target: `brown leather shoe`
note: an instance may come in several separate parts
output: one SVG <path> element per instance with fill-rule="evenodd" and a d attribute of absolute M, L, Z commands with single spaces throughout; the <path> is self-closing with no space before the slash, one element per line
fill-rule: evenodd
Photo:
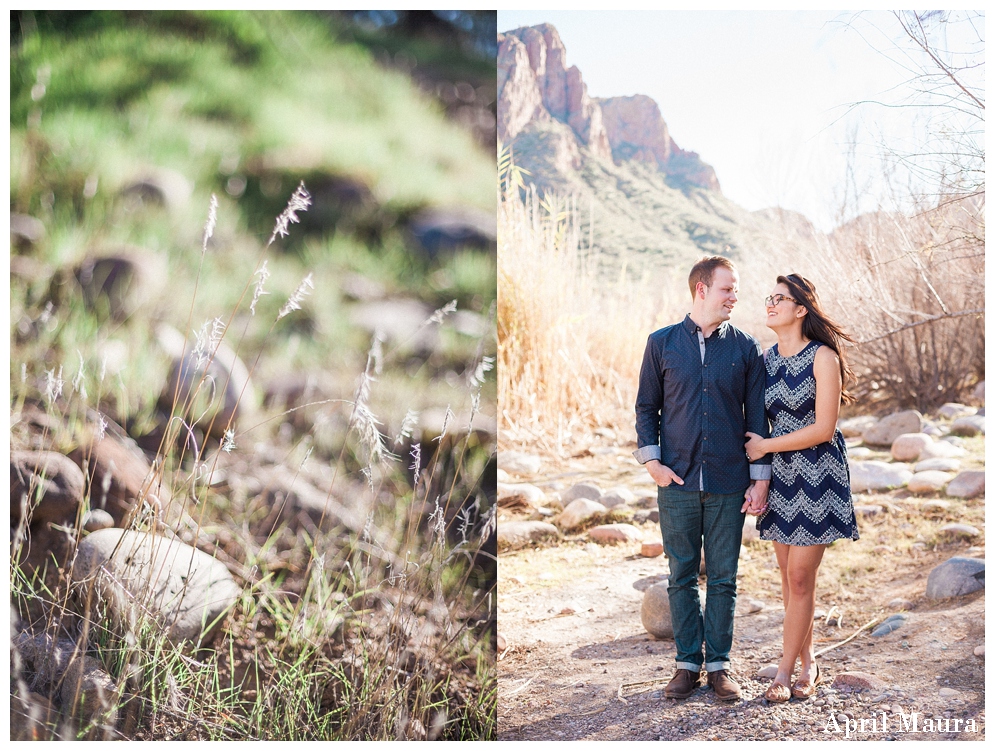
<path fill-rule="evenodd" d="M 822 683 L 822 679 L 820 666 L 817 663 L 816 673 L 812 681 L 804 681 L 800 679 L 796 681 L 791 688 L 791 695 L 796 698 L 803 699 L 808 699 L 816 693 L 816 687 Z"/>
<path fill-rule="evenodd" d="M 717 699 L 724 701 L 740 700 L 741 696 L 741 690 L 738 684 L 731 678 L 726 670 L 709 671 L 707 681 L 709 686 L 714 690 Z"/>
<path fill-rule="evenodd" d="M 695 673 L 686 669 L 677 669 L 674 676 L 664 689 L 664 696 L 667 698 L 682 699 L 690 697 L 700 685 L 700 673 Z"/>

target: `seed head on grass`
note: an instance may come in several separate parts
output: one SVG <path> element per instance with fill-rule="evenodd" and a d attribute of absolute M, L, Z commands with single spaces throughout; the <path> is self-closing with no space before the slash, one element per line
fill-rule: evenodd
<path fill-rule="evenodd" d="M 278 321 L 293 311 L 301 309 L 301 301 L 315 288 L 312 280 L 313 276 L 310 272 L 303 280 L 279 312 L 277 319 Z"/>
<path fill-rule="evenodd" d="M 60 365 L 57 376 L 54 369 L 46 371 L 46 386 L 45 393 L 46 399 L 50 405 L 52 404 L 61 396 L 64 384 L 62 376 L 64 368 Z"/>
<path fill-rule="evenodd" d="M 267 247 L 272 244 L 278 235 L 283 236 L 287 236 L 289 232 L 288 228 L 290 223 L 299 223 L 300 220 L 296 212 L 307 210 L 311 203 L 311 198 L 302 181 L 292 196 L 287 207 L 277 218 L 274 230 L 267 244 Z"/>
<path fill-rule="evenodd" d="M 267 267 L 267 261 L 264 259 L 262 266 L 253 275 L 259 277 L 254 289 L 253 298 L 250 304 L 250 312 L 254 317 L 256 305 L 261 296 L 269 293 L 264 291 L 263 287 L 270 274 Z"/>
<path fill-rule="evenodd" d="M 205 225 L 202 249 L 202 255 L 206 253 L 208 243 L 213 235 L 217 220 L 217 216 L 218 202 L 215 194 L 211 194 L 208 218 Z"/>

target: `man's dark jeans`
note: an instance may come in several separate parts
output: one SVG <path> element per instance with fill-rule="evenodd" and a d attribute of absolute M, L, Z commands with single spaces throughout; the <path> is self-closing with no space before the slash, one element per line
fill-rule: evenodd
<path fill-rule="evenodd" d="M 684 490 L 679 486 L 658 487 L 658 502 L 664 547 L 670 566 L 668 593 L 675 636 L 677 667 L 699 673 L 703 662 L 707 672 L 730 669 L 729 653 L 732 645 L 738 563 L 745 516 L 741 512 L 745 491 L 732 494 L 717 494 Z M 698 579 L 703 537 L 707 574 L 707 597 L 704 615 L 699 600 Z"/>

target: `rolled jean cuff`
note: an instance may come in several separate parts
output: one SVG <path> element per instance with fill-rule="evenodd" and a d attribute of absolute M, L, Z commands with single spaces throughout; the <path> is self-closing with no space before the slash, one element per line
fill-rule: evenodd
<path fill-rule="evenodd" d="M 715 662 L 705 663 L 705 670 L 710 673 L 715 671 L 724 670 L 729 671 L 731 668 L 731 662 L 727 661 L 722 662 Z"/>
<path fill-rule="evenodd" d="M 700 673 L 702 666 L 698 664 L 688 662 L 676 661 L 676 669 L 685 669 L 690 671 L 694 673 Z"/>

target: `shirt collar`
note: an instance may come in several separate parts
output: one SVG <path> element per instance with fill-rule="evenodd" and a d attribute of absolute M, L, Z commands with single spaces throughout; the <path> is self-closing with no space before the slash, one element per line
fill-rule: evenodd
<path fill-rule="evenodd" d="M 694 336 L 700 327 L 690 318 L 690 314 L 687 314 L 682 323 L 682 325 L 689 335 Z M 724 335 L 726 327 L 731 324 L 727 321 L 722 321 L 712 334 L 717 333 L 721 336 Z"/>

